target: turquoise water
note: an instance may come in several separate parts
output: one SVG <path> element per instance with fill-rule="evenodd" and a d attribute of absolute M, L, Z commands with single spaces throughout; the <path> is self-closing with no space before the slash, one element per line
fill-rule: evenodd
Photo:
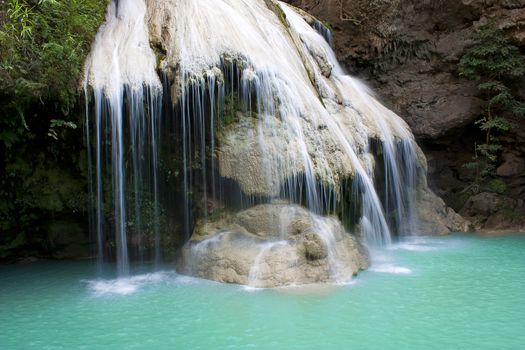
<path fill-rule="evenodd" d="M 291 288 L 276 290 L 250 290 L 240 286 L 226 285 L 179 276 L 170 271 L 139 275 L 127 280 L 96 279 L 96 269 L 91 262 L 49 262 L 0 267 L 0 349 L 324 349 L 525 349 L 525 236 L 486 239 L 469 236 L 453 236 L 442 238 L 421 238 L 401 243 L 375 254 L 374 267 L 359 275 L 352 284 L 325 288 Z"/>

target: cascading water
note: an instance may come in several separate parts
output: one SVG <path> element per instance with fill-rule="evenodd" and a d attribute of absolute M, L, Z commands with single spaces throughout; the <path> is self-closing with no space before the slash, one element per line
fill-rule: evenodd
<path fill-rule="evenodd" d="M 314 21 L 313 28 L 318 31 L 321 36 L 329 43 L 332 48 L 333 45 L 333 38 L 331 30 L 324 24 L 322 22 L 318 21 Z"/>
<path fill-rule="evenodd" d="M 110 4 L 105 24 L 100 30 L 86 65 L 87 126 L 94 222 L 100 258 L 110 251 L 114 242 L 120 274 L 128 274 L 130 258 L 161 261 L 163 251 L 186 242 L 201 256 L 223 242 L 251 252 L 245 259 L 255 265 L 269 253 L 298 255 L 292 249 L 304 254 L 306 261 L 326 259 L 323 272 L 333 277 L 341 262 L 356 245 L 345 238 L 340 227 L 325 215 L 337 216 L 368 245 L 385 245 L 395 236 L 416 231 L 415 196 L 420 164 L 417 147 L 406 124 L 392 112 L 381 105 L 363 84 L 343 72 L 331 48 L 331 32 L 319 21 L 281 2 L 272 0 L 121 0 Z M 271 207 L 289 213 L 283 225 L 283 214 L 267 218 L 265 226 L 277 226 L 272 234 L 252 223 L 260 215 L 272 215 Z M 293 263 L 282 260 L 277 263 L 283 269 Z M 256 265 L 250 276 L 259 283 Z M 243 269 L 245 284 L 250 274 L 249 269 Z M 266 212 L 253 214 L 252 207 Z M 359 270 L 357 262 L 350 275 Z M 114 234 L 109 234 L 108 227 L 113 227 Z M 239 282 L 233 277 L 223 280 Z"/>
<path fill-rule="evenodd" d="M 248 278 L 249 278 L 248 285 L 255 287 L 259 287 L 259 281 L 261 277 L 264 261 L 266 254 L 270 252 L 273 248 L 281 246 L 285 246 L 289 243 L 286 241 L 275 241 L 261 244 L 260 251 L 257 255 L 255 259 L 253 264 L 250 269 Z"/>
<path fill-rule="evenodd" d="M 99 257 L 103 259 L 105 251 L 105 217 L 109 208 L 105 206 L 106 202 L 113 203 L 113 224 L 115 233 L 116 257 L 119 274 L 126 275 L 129 271 L 127 204 L 126 193 L 133 193 L 136 214 L 144 203 L 141 193 L 148 186 L 147 192 L 153 195 L 155 217 L 153 225 L 157 227 L 158 207 L 158 149 L 159 135 L 158 131 L 159 113 L 160 83 L 155 71 L 155 57 L 149 46 L 149 41 L 144 20 L 145 4 L 139 1 L 121 1 L 118 7 L 114 2 L 109 7 L 105 24 L 100 30 L 86 68 L 86 91 L 88 84 L 93 90 L 93 102 L 91 108 L 87 108 L 88 117 L 94 115 L 95 172 L 89 171 L 96 176 L 90 178 L 96 201 L 95 215 Z M 140 215 L 136 215 L 137 246 L 142 250 L 142 225 Z M 104 195 L 106 185 L 110 187 L 113 197 L 107 201 Z M 130 180 L 131 186 L 127 186 L 127 171 L 131 173 Z M 160 245 L 156 245 L 156 253 L 160 252 Z M 89 165 L 93 165 L 93 159 L 89 159 Z M 128 147 L 132 155 L 128 158 Z M 127 167 L 130 158 L 132 165 Z M 87 124 L 88 130 L 93 125 Z M 110 182 L 106 181 L 109 173 Z"/>

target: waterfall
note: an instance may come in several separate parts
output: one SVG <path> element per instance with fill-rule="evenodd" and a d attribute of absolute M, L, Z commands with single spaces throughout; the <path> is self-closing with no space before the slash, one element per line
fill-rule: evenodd
<path fill-rule="evenodd" d="M 86 119 L 91 197 L 94 201 L 92 226 L 98 241 L 98 254 L 102 259 L 114 250 L 120 275 L 129 273 L 129 259 L 161 261 L 168 244 L 173 247 L 190 239 L 198 221 L 208 222 L 220 212 L 247 209 L 259 204 L 282 202 L 302 205 L 317 217 L 324 215 L 338 216 L 349 230 L 360 236 L 365 243 L 376 246 L 390 243 L 393 236 L 413 233 L 417 230 L 415 195 L 420 168 L 417 146 L 406 124 L 378 101 L 364 84 L 344 72 L 333 53 L 331 31 L 316 19 L 282 2 L 271 0 L 120 0 L 109 5 L 106 22 L 100 29 L 85 67 Z M 332 238 L 326 225 L 319 230 L 326 245 L 333 250 Z M 262 244 L 261 257 L 277 243 Z"/>
<path fill-rule="evenodd" d="M 261 244 L 260 251 L 257 255 L 251 268 L 249 272 L 249 285 L 253 287 L 257 287 L 259 286 L 258 282 L 262 273 L 263 273 L 262 269 L 264 262 L 265 255 L 273 249 L 274 247 L 285 246 L 288 244 L 286 241 L 278 241 L 274 242 L 265 243 Z"/>
<path fill-rule="evenodd" d="M 313 28 L 318 31 L 320 35 L 324 38 L 331 47 L 333 46 L 333 38 L 331 30 L 324 24 L 322 22 L 318 21 L 314 21 Z"/>
<path fill-rule="evenodd" d="M 98 255 L 103 259 L 105 252 L 105 218 L 108 209 L 104 195 L 105 187 L 109 187 L 112 193 L 114 237 L 116 248 L 116 259 L 120 276 L 129 274 L 127 203 L 126 195 L 131 192 L 134 196 L 138 246 L 142 246 L 142 223 L 138 214 L 143 204 L 141 193 L 145 186 L 153 196 L 155 217 L 154 222 L 158 216 L 158 150 L 159 97 L 160 82 L 155 71 L 155 57 L 149 46 L 144 15 L 146 10 L 145 4 L 139 1 L 121 1 L 117 9 L 116 3 L 111 4 L 108 11 L 105 25 L 100 29 L 86 67 L 87 78 L 85 85 L 91 87 L 93 100 L 91 106 L 88 99 L 87 115 L 94 114 L 95 180 L 96 194 L 92 197 L 96 198 L 96 224 Z M 160 242 L 157 236 L 156 255 L 160 253 Z M 131 168 L 127 166 L 129 160 L 132 164 Z M 89 159 L 89 163 L 93 164 L 93 159 Z M 109 173 L 110 182 L 106 181 Z"/>

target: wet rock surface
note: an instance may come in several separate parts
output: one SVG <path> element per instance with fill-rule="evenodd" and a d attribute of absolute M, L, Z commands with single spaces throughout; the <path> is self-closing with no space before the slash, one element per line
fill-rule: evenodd
<path fill-rule="evenodd" d="M 298 206 L 285 204 L 265 204 L 256 206 L 233 215 L 228 215 L 221 219 L 198 225 L 191 239 L 184 247 L 177 263 L 178 272 L 221 282 L 240 284 L 264 288 L 303 284 L 348 282 L 359 271 L 368 267 L 367 252 L 354 236 L 346 232 L 337 218 L 317 216 Z"/>

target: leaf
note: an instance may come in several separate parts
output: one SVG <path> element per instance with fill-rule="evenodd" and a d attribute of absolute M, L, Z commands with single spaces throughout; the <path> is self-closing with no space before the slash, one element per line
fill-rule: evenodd
<path fill-rule="evenodd" d="M 515 105 L 513 106 L 512 110 L 514 115 L 521 117 L 525 116 L 525 103 L 517 101 Z"/>
<path fill-rule="evenodd" d="M 492 97 L 491 97 L 489 101 L 491 105 L 501 105 L 507 107 L 511 106 L 512 105 L 514 101 L 514 97 L 510 94 L 510 90 L 505 90 L 507 91 L 502 91 Z"/>
<path fill-rule="evenodd" d="M 77 124 L 73 122 L 70 122 L 59 119 L 52 119 L 50 123 L 50 127 L 53 128 L 58 128 L 56 127 L 63 128 L 77 129 Z"/>
<path fill-rule="evenodd" d="M 501 117 L 494 117 L 494 118 L 490 120 L 486 120 L 480 127 L 481 131 L 482 130 L 496 129 L 502 131 L 507 131 L 511 129 L 513 125 L 508 119 Z"/>
<path fill-rule="evenodd" d="M 6 148 L 10 148 L 14 143 L 19 141 L 21 139 L 20 138 L 16 133 L 11 130 L 5 130 L 0 132 L 0 140 L 5 144 Z"/>
<path fill-rule="evenodd" d="M 509 91 L 509 88 L 505 86 L 505 85 L 498 81 L 487 81 L 478 85 L 478 89 L 482 91 L 494 91 L 498 92 Z"/>
<path fill-rule="evenodd" d="M 480 167 L 480 163 L 478 162 L 469 162 L 464 164 L 461 166 L 467 169 L 476 169 Z"/>

